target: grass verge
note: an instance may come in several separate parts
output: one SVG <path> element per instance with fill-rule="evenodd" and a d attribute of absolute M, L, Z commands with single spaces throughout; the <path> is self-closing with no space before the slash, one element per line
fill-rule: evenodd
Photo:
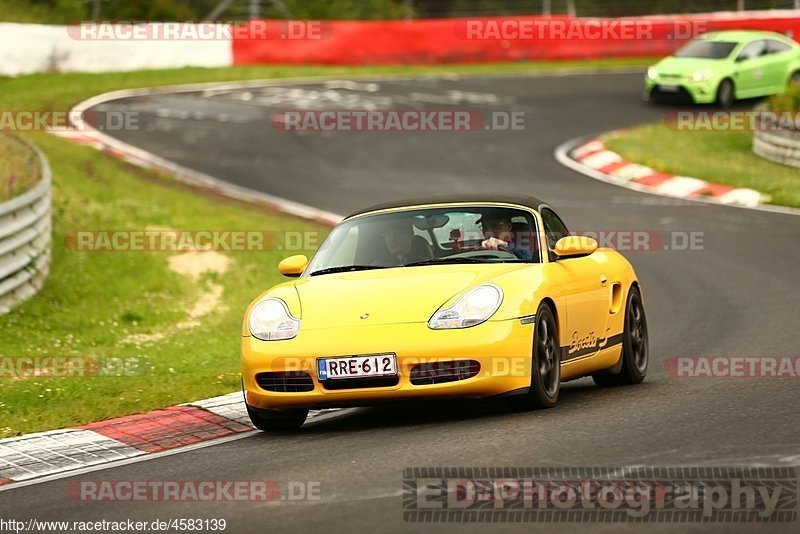
<path fill-rule="evenodd" d="M 0 438 L 68 426 L 144 411 L 234 391 L 239 387 L 239 336 L 242 313 L 248 302 L 262 291 L 282 280 L 274 265 L 285 254 L 277 251 L 227 253 L 227 272 L 208 272 L 193 279 L 170 268 L 172 253 L 74 252 L 64 245 L 66 237 L 74 230 L 141 230 L 152 227 L 186 230 L 217 229 L 327 232 L 327 228 L 224 199 L 174 183 L 167 177 L 140 169 L 71 142 L 42 133 L 30 133 L 30 138 L 47 154 L 53 169 L 54 255 L 49 278 L 39 295 L 0 319 L 0 389 Z M 90 96 L 118 89 L 192 83 L 323 75 L 418 74 L 521 74 L 566 69 L 644 68 L 649 60 L 609 60 L 600 62 L 522 63 L 484 65 L 360 68 L 332 67 L 259 67 L 216 69 L 187 69 L 104 74 L 37 75 L 18 78 L 0 78 L 0 110 L 65 111 Z M 20 358 L 85 357 L 105 362 L 109 376 L 54 377 L 45 375 L 19 378 Z M 200 316 L 192 316 L 192 311 L 210 299 L 213 305 Z"/>
<path fill-rule="evenodd" d="M 739 187 L 751 188 L 769 195 L 771 204 L 795 207 L 800 207 L 800 173 L 797 169 L 773 163 L 755 155 L 751 150 L 753 133 L 745 131 L 678 131 L 670 129 L 663 123 L 655 123 L 628 129 L 608 138 L 604 142 L 607 147 L 627 160 L 645 165 L 662 172 L 699 178 L 710 182 Z"/>
<path fill-rule="evenodd" d="M 0 133 L 0 203 L 21 194 L 34 185 L 41 177 L 38 157 L 30 147 L 19 139 L 11 135 Z"/>
<path fill-rule="evenodd" d="M 0 349 L 0 437 L 85 423 L 234 391 L 239 385 L 238 352 L 242 313 L 248 302 L 266 288 L 283 280 L 274 267 L 285 253 L 274 250 L 224 253 L 208 258 L 218 268 L 192 276 L 174 262 L 183 260 L 190 267 L 205 260 L 197 255 L 165 252 L 75 252 L 65 244 L 68 233 L 77 230 L 142 230 L 153 227 L 186 230 L 239 230 L 327 232 L 325 227 L 260 210 L 252 206 L 205 195 L 134 168 L 122 162 L 42 133 L 34 141 L 48 154 L 53 170 L 54 229 L 52 271 L 40 294 L 0 319 L 2 342 Z M 77 356 L 100 365 L 98 369 L 76 370 L 77 376 L 53 377 L 46 372 L 31 376 L 30 363 L 22 358 L 60 358 Z M 50 364 L 46 361 L 39 364 L 47 370 Z"/>

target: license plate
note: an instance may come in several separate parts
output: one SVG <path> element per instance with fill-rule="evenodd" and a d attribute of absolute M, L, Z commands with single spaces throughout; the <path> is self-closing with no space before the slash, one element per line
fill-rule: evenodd
<path fill-rule="evenodd" d="M 317 360 L 319 380 L 330 380 L 350 378 L 392 376 L 397 375 L 396 354 L 377 354 L 375 355 L 329 358 L 321 358 Z"/>
<path fill-rule="evenodd" d="M 661 84 L 663 85 L 659 85 L 659 89 L 664 92 L 678 92 L 679 90 L 679 86 L 675 85 L 665 85 Z"/>

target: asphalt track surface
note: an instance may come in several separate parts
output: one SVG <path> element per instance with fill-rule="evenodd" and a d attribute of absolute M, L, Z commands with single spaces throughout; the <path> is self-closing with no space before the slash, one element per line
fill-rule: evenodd
<path fill-rule="evenodd" d="M 187 517 L 227 518 L 229 532 L 331 531 L 347 532 L 428 530 L 432 531 L 490 532 L 506 528 L 525 531 L 727 531 L 796 531 L 797 525 L 607 524 L 417 524 L 402 521 L 402 468 L 417 466 L 787 466 L 800 464 L 799 391 L 797 379 L 693 379 L 670 377 L 663 365 L 672 356 L 797 356 L 800 217 L 669 200 L 600 183 L 559 165 L 552 150 L 567 139 L 659 119 L 669 110 L 641 103 L 639 73 L 534 77 L 414 79 L 358 84 L 301 84 L 293 87 L 141 97 L 106 104 L 105 109 L 139 110 L 141 130 L 115 133 L 119 138 L 181 164 L 254 189 L 342 214 L 372 203 L 431 194 L 481 192 L 533 194 L 550 202 L 573 229 L 703 232 L 704 250 L 627 252 L 641 279 L 650 328 L 651 363 L 646 383 L 633 387 L 600 389 L 587 379 L 564 384 L 556 409 L 518 414 L 494 405 L 462 401 L 355 409 L 307 425 L 296 435 L 257 434 L 225 444 L 0 493 L 1 517 L 73 520 L 182 518 Z M 269 125 L 273 111 L 306 107 L 337 109 L 366 102 L 378 109 L 405 107 L 525 112 L 524 131 L 453 133 L 284 133 Z M 313 502 L 239 503 L 84 503 L 68 498 L 66 484 L 74 480 L 232 480 L 321 481 L 321 500 Z"/>

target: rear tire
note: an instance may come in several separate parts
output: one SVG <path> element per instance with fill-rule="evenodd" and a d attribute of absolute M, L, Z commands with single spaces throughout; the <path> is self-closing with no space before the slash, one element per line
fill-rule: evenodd
<path fill-rule="evenodd" d="M 555 406 L 560 390 L 560 374 L 561 352 L 557 325 L 552 309 L 545 303 L 541 303 L 536 313 L 536 317 L 531 370 L 531 381 L 529 393 L 513 398 L 517 408 L 524 410 L 545 409 Z"/>
<path fill-rule="evenodd" d="M 649 352 L 647 322 L 639 290 L 636 286 L 632 286 L 629 292 L 625 315 L 625 324 L 623 333 L 622 366 L 618 374 L 598 374 L 591 376 L 597 386 L 613 386 L 638 384 L 645 378 L 649 361 Z"/>
<path fill-rule="evenodd" d="M 732 108 L 735 99 L 734 92 L 734 83 L 729 79 L 723 79 L 720 83 L 717 89 L 716 101 L 718 106 L 724 109 Z"/>
<path fill-rule="evenodd" d="M 266 432 L 285 432 L 296 431 L 303 425 L 308 415 L 308 409 L 301 409 L 281 411 L 266 410 L 253 408 L 247 405 L 247 411 L 253 425 L 259 430 Z"/>

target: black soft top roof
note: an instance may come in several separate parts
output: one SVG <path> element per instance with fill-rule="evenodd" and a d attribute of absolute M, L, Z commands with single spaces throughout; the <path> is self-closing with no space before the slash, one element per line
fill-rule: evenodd
<path fill-rule="evenodd" d="M 514 196 L 506 195 L 493 195 L 485 194 L 483 195 L 453 195 L 431 196 L 423 198 L 409 199 L 384 203 L 376 205 L 351 213 L 347 218 L 375 211 L 412 206 L 431 204 L 456 204 L 479 203 L 494 204 L 498 203 L 507 204 L 514 204 L 529 208 L 533 210 L 538 211 L 539 206 L 546 203 L 532 196 L 518 195 Z"/>

